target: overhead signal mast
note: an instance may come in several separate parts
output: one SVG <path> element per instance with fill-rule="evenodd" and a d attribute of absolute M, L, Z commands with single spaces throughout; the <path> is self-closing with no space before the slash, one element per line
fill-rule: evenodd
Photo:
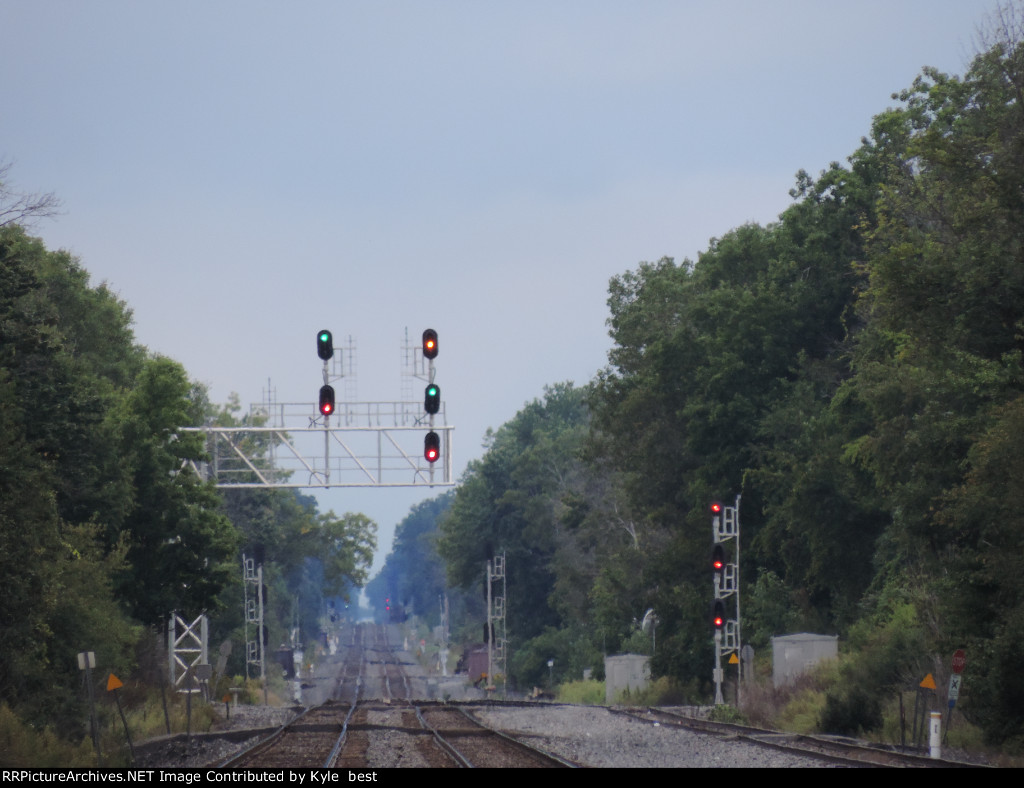
<path fill-rule="evenodd" d="M 438 333 L 433 329 L 424 330 L 420 349 L 405 343 L 406 358 L 413 357 L 411 376 L 427 382 L 419 402 L 413 401 L 410 392 L 400 401 L 358 402 L 346 391 L 339 402 L 336 397 L 336 380 L 347 377 L 337 362 L 346 353 L 336 354 L 331 330 L 316 331 L 317 355 L 323 365 L 323 379 L 314 403 L 265 401 L 251 407 L 251 418 L 232 426 L 207 425 L 182 429 L 205 434 L 209 459 L 185 461 L 182 466 L 222 488 L 233 487 L 291 488 L 452 486 L 452 427 L 447 422 L 433 363 L 438 354 Z M 322 451 L 314 448 L 322 441 Z"/>

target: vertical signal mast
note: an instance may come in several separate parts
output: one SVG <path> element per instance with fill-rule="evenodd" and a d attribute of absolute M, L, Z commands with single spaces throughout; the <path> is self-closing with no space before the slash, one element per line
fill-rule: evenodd
<path fill-rule="evenodd" d="M 433 429 L 434 425 L 434 416 L 440 410 L 440 389 L 434 381 L 435 370 L 433 361 L 438 356 L 438 336 L 436 331 L 428 328 L 422 334 L 422 351 L 424 358 L 428 360 L 428 383 L 425 390 L 424 399 L 424 406 L 430 428 L 424 439 L 424 457 L 432 466 L 440 457 L 440 437 Z"/>

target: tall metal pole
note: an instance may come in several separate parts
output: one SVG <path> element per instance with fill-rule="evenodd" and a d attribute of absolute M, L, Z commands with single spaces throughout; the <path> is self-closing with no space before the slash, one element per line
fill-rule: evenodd
<path fill-rule="evenodd" d="M 257 569 L 258 604 L 259 616 L 258 643 L 258 647 L 260 658 L 260 677 L 263 687 L 264 701 L 264 705 L 268 705 L 268 690 L 266 680 L 266 660 L 264 640 L 264 624 L 265 620 L 264 611 L 263 582 L 263 567 L 261 563 Z"/>
<path fill-rule="evenodd" d="M 744 676 L 743 671 L 741 625 L 740 599 L 741 595 L 740 588 L 740 507 L 741 495 L 737 493 L 735 501 L 736 576 L 736 653 L 738 661 L 737 684 L 737 707 L 741 707 L 741 697 L 743 680 Z"/>
<path fill-rule="evenodd" d="M 507 649 L 508 645 L 507 615 L 508 607 L 507 584 L 507 566 L 505 560 L 505 551 L 502 554 L 502 596 L 503 600 L 502 617 L 502 655 L 503 697 L 507 700 L 508 653 Z"/>
<path fill-rule="evenodd" d="M 246 679 L 250 679 L 250 663 L 248 649 L 248 636 L 249 614 L 248 606 L 249 590 L 249 579 L 247 569 L 247 559 L 245 553 L 242 554 L 243 574 L 243 606 L 244 636 L 246 647 L 245 663 Z"/>
<path fill-rule="evenodd" d="M 488 664 L 487 686 L 492 681 L 493 673 L 493 630 L 492 607 L 492 566 L 491 561 L 488 561 L 486 570 L 487 580 L 487 632 Z"/>

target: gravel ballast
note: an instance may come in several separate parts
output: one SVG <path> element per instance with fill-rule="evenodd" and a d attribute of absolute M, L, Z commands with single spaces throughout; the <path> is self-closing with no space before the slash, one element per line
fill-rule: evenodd
<path fill-rule="evenodd" d="M 471 714 L 485 724 L 570 761 L 592 768 L 779 768 L 822 767 L 822 761 L 778 752 L 749 743 L 641 721 L 614 713 L 603 707 L 539 704 L 523 706 L 471 706 Z M 248 737 L 232 741 L 207 735 L 193 737 L 188 745 L 178 737 L 162 742 L 150 742 L 139 755 L 140 766 L 193 768 L 215 765 L 253 740 Z M 232 711 L 231 720 L 224 722 L 224 730 L 263 729 L 279 726 L 295 715 L 295 710 L 269 707 L 244 706 Z M 387 753 L 378 753 L 375 761 L 381 768 L 423 765 L 416 761 L 397 757 L 394 763 L 381 762 Z"/>

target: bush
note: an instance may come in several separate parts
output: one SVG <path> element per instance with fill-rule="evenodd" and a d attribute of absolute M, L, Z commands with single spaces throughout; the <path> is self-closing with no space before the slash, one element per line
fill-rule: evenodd
<path fill-rule="evenodd" d="M 688 705 L 687 695 L 695 688 L 681 685 L 670 677 L 662 676 L 653 681 L 645 688 L 633 691 L 625 690 L 618 694 L 614 702 L 624 705 L 647 706 Z"/>
<path fill-rule="evenodd" d="M 747 724 L 747 719 L 739 710 L 732 706 L 723 704 L 715 706 L 708 714 L 708 719 L 717 722 L 741 724 Z"/>
<path fill-rule="evenodd" d="M 4 703 L 0 708 L 0 768 L 51 768 L 96 767 L 95 751 L 89 738 L 85 738 L 78 745 L 61 740 L 50 729 L 38 730 L 25 723 Z"/>
<path fill-rule="evenodd" d="M 588 680 L 566 682 L 557 688 L 557 698 L 558 702 L 585 705 L 601 705 L 605 703 L 605 685 L 604 681 Z"/>
<path fill-rule="evenodd" d="M 823 732 L 844 735 L 856 735 L 864 732 L 881 728 L 883 724 L 881 702 L 877 696 L 871 695 L 858 687 L 852 687 L 845 691 L 829 691 L 825 697 L 825 707 L 821 714 L 820 727 Z"/>
<path fill-rule="evenodd" d="M 552 677 L 556 684 L 563 680 L 572 681 L 582 677 L 585 669 L 603 665 L 601 652 L 579 631 L 548 628 L 540 635 L 525 642 L 513 652 L 508 669 L 515 686 L 520 688 L 547 687 Z M 548 660 L 554 660 L 553 671 L 547 667 Z"/>

